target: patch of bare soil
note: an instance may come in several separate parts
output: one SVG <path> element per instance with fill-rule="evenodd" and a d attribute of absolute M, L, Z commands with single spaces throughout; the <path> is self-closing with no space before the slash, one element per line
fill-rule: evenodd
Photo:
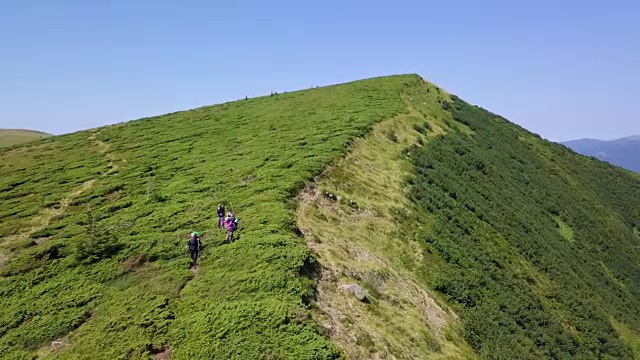
<path fill-rule="evenodd" d="M 69 340 L 68 337 L 61 337 L 63 338 L 59 338 L 51 342 L 50 346 L 53 351 L 58 351 L 64 348 L 65 347 L 69 344 Z"/>
<path fill-rule="evenodd" d="M 171 358 L 172 352 L 170 347 L 164 347 L 164 348 L 157 350 L 160 352 L 155 353 L 154 356 L 154 360 L 170 360 Z"/>
<path fill-rule="evenodd" d="M 42 358 L 50 355 L 54 353 L 60 352 L 68 346 L 70 342 L 69 335 L 65 335 L 65 336 L 58 338 L 54 340 L 50 343 L 40 348 L 37 352 L 38 358 Z"/>
<path fill-rule="evenodd" d="M 192 267 L 190 268 L 190 272 L 195 276 L 199 275 L 200 273 L 201 275 L 201 271 L 200 267 L 195 266 L 197 267 Z"/>

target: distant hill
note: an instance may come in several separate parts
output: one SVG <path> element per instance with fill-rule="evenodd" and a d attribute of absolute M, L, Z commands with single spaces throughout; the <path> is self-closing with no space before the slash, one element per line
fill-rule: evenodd
<path fill-rule="evenodd" d="M 42 138 L 51 136 L 51 134 L 46 133 L 32 130 L 16 129 L 0 129 L 0 147 L 13 145 L 28 142 Z"/>
<path fill-rule="evenodd" d="M 640 172 L 640 136 L 636 135 L 609 141 L 593 139 L 582 139 L 563 142 L 562 144 L 581 154 L 588 156 L 593 156 L 599 159 L 632 171 Z"/>

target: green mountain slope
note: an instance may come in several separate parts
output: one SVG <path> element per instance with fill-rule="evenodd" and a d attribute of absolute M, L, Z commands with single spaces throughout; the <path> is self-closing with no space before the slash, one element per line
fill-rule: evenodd
<path fill-rule="evenodd" d="M 0 351 L 6 359 L 123 359 L 329 359 L 333 358 L 522 359 L 621 359 L 639 357 L 640 329 L 640 177 L 548 142 L 495 115 L 468 104 L 412 74 L 380 78 L 217 105 L 61 136 L 0 151 Z M 224 244 L 224 233 L 215 228 L 215 206 L 221 202 L 232 205 L 242 223 L 237 242 Z M 202 232 L 205 246 L 199 267 L 191 270 L 183 247 L 191 230 Z M 361 302 L 348 291 L 355 283 L 363 288 L 368 298 Z"/>
<path fill-rule="evenodd" d="M 636 228 L 639 220 L 640 182 L 637 177 L 596 160 L 574 155 L 562 146 L 544 141 L 501 118 L 455 98 L 449 108 L 453 119 L 469 127 L 473 134 L 451 131 L 423 148 L 414 147 L 410 151 L 416 172 L 410 195 L 422 212 L 408 218 L 419 223 L 429 217 L 433 227 L 414 233 L 427 243 L 427 251 L 433 255 L 434 267 L 430 276 L 433 286 L 458 304 L 467 339 L 485 358 L 632 358 L 632 349 L 619 338 L 620 329 L 627 328 L 638 334 L 640 322 L 640 242 Z"/>
<path fill-rule="evenodd" d="M 307 316 L 314 285 L 306 273 L 312 260 L 306 246 L 294 233 L 294 196 L 309 177 L 320 172 L 330 160 L 340 156 L 353 138 L 365 134 L 374 123 L 404 110 L 400 95 L 405 87 L 418 81 L 414 76 L 398 76 L 248 100 L 191 110 L 62 136 L 0 152 L 0 259 L 0 351 L 4 358 L 29 358 L 39 353 L 44 358 L 147 358 L 155 353 L 171 352 L 174 359 L 215 358 L 333 358 L 339 351 Z M 223 245 L 224 233 L 215 228 L 215 206 L 221 202 L 232 205 L 243 224 L 238 242 Z M 205 246 L 199 270 L 191 273 L 185 250 L 186 238 L 192 230 L 201 230 Z"/>
<path fill-rule="evenodd" d="M 37 131 L 30 130 L 12 129 L 0 129 L 0 147 L 7 146 L 15 145 L 51 136 L 50 134 L 45 133 Z"/>
<path fill-rule="evenodd" d="M 482 359 L 604 358 L 640 358 L 639 345 L 640 238 L 637 226 L 640 216 L 640 177 L 602 162 L 575 154 L 563 146 L 548 142 L 501 118 L 425 84 L 425 89 L 414 88 L 405 92 L 409 113 L 381 123 L 372 135 L 354 147 L 350 155 L 332 168 L 307 192 L 298 223 L 312 238 L 310 244 L 326 268 L 319 299 L 326 313 L 318 318 L 333 328 L 346 325 L 351 329 L 333 337 L 354 358 L 368 355 L 434 358 L 459 358 L 472 357 L 450 332 L 446 338 L 459 348 L 453 352 L 449 343 L 410 336 L 420 321 L 407 321 L 407 313 L 442 313 L 436 305 L 425 303 L 406 289 L 437 290 L 432 295 L 440 305 L 447 302 L 460 317 L 462 337 Z M 372 305 L 362 306 L 335 289 L 354 282 L 362 284 L 375 296 Z M 342 201 L 327 201 L 325 193 L 337 194 Z M 367 339 L 361 345 L 351 338 Z"/>

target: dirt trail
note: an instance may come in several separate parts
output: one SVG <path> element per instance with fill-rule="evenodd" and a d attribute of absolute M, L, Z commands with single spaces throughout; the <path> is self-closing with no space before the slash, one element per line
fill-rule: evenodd
<path fill-rule="evenodd" d="M 6 250 L 6 246 L 27 240 L 31 234 L 44 229 L 53 221 L 63 215 L 72 201 L 91 188 L 95 185 L 97 179 L 91 179 L 72 189 L 70 192 L 63 196 L 58 205 L 49 208 L 45 208 L 25 222 L 22 228 L 16 233 L 5 238 L 0 249 L 0 269 L 10 260 L 12 253 Z M 117 172 L 118 168 L 118 162 L 122 163 L 126 163 L 126 159 L 121 159 L 108 152 L 110 145 L 102 141 L 97 139 L 97 133 L 93 132 L 88 138 L 98 149 L 98 152 L 104 155 L 109 161 L 107 166 L 109 170 L 101 176 L 108 176 Z M 34 240 L 38 244 L 42 244 L 49 239 L 45 237 Z"/>
<path fill-rule="evenodd" d="M 61 216 L 69 206 L 71 201 L 89 189 L 94 185 L 95 180 L 89 180 L 78 186 L 62 198 L 57 206 L 41 210 L 38 214 L 31 217 L 18 232 L 12 235 L 5 237 L 0 248 L 0 269 L 9 262 L 13 254 L 11 251 L 6 250 L 6 246 L 25 241 L 34 233 L 44 229 L 53 221 Z M 45 237 L 34 240 L 38 244 L 42 244 L 49 239 Z"/>
<path fill-rule="evenodd" d="M 106 157 L 109 162 L 106 166 L 110 169 L 102 176 L 107 176 L 116 173 L 119 168 L 117 162 L 126 163 L 126 159 L 119 158 L 108 151 L 110 147 L 110 144 L 104 142 L 98 139 L 97 138 L 97 133 L 95 132 L 89 136 L 89 140 L 93 142 L 98 149 L 98 151 Z"/>
<path fill-rule="evenodd" d="M 95 179 L 93 179 L 83 183 L 75 188 L 63 197 L 57 206 L 44 209 L 36 215 L 30 218 L 25 227 L 23 228 L 17 233 L 6 238 L 4 244 L 9 244 L 25 240 L 33 233 L 41 230 L 45 228 L 54 220 L 63 214 L 69 206 L 70 202 L 92 187 L 95 183 Z M 43 243 L 43 239 L 39 239 L 35 242 Z"/>

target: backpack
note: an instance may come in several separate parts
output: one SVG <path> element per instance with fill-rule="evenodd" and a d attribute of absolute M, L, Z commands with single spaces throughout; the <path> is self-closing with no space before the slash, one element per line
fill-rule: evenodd
<path fill-rule="evenodd" d="M 236 217 L 233 221 L 233 231 L 237 231 L 238 227 L 239 218 L 238 220 Z"/>
<path fill-rule="evenodd" d="M 191 237 L 188 243 L 189 249 L 192 250 L 200 248 L 199 247 L 200 239 L 198 236 L 194 236 L 192 237 Z"/>

